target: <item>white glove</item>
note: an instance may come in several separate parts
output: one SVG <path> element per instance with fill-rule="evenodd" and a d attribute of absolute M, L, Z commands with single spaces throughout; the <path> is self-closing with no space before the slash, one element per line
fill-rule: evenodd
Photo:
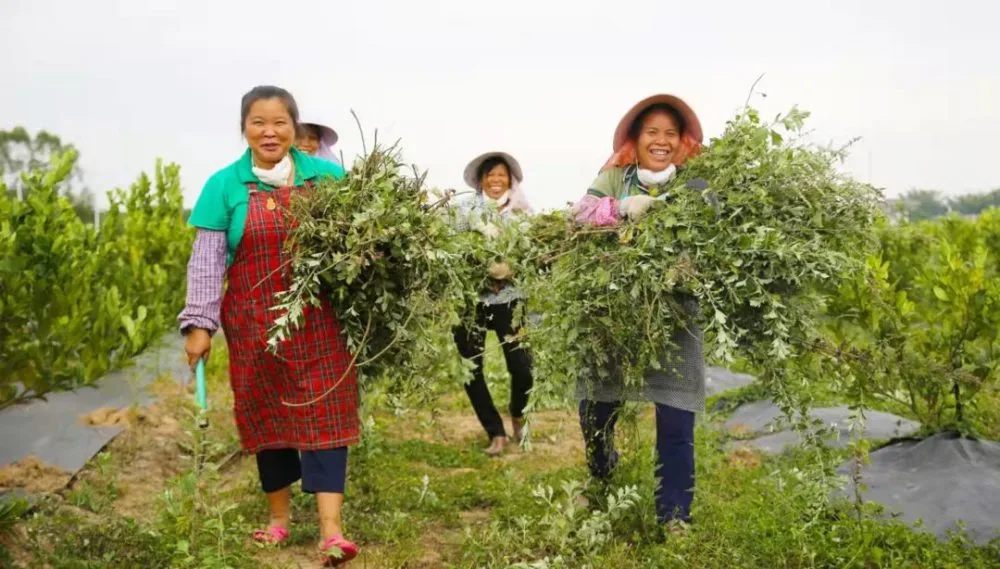
<path fill-rule="evenodd" d="M 642 217 L 647 211 L 658 199 L 645 195 L 640 194 L 627 197 L 619 201 L 618 208 L 618 213 L 620 217 L 636 220 Z"/>
<path fill-rule="evenodd" d="M 486 225 L 481 227 L 480 230 L 481 233 L 488 238 L 492 239 L 498 237 L 500 232 L 499 228 L 495 224 L 491 223 L 487 223 Z"/>

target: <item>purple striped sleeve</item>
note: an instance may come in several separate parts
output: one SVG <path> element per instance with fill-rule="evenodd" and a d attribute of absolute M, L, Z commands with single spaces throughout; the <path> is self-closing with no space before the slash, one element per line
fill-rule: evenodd
<path fill-rule="evenodd" d="M 191 256 L 188 264 L 186 305 L 178 317 L 181 332 L 190 327 L 203 328 L 213 333 L 219 329 L 223 282 L 226 269 L 227 249 L 227 235 L 225 231 L 209 230 L 198 228 Z"/>

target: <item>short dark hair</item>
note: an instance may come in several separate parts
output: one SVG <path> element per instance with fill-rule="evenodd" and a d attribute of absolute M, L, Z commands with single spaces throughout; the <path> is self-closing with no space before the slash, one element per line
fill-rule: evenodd
<path fill-rule="evenodd" d="M 284 89 L 279 87 L 268 85 L 256 86 L 244 95 L 241 102 L 241 120 L 240 125 L 241 133 L 245 132 L 245 124 L 251 108 L 253 104 L 261 100 L 278 99 L 284 104 L 292 120 L 297 133 L 299 125 L 299 111 L 295 100 L 291 93 Z"/>
<path fill-rule="evenodd" d="M 484 176 L 489 173 L 492 169 L 498 165 L 502 165 L 507 169 L 508 176 L 512 176 L 511 168 L 505 159 L 499 156 L 492 156 L 483 161 L 477 169 L 476 176 L 477 183 L 481 182 Z"/>
<path fill-rule="evenodd" d="M 648 107 L 641 112 L 632 123 L 629 132 L 629 138 L 634 141 L 638 140 L 643 123 L 649 115 L 655 112 L 664 112 L 672 117 L 680 130 L 680 134 L 686 132 L 687 125 L 682 115 L 671 105 L 660 103 Z"/>

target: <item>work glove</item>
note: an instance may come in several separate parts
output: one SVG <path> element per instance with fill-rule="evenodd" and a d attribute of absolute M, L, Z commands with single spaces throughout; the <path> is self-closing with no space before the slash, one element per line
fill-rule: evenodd
<path fill-rule="evenodd" d="M 492 223 L 488 223 L 479 227 L 479 231 L 485 236 L 490 239 L 493 239 L 499 236 L 500 232 L 499 227 Z"/>
<path fill-rule="evenodd" d="M 503 281 L 509 280 L 512 276 L 512 272 L 510 266 L 505 262 L 492 262 L 488 269 L 488 275 L 492 280 Z"/>
<path fill-rule="evenodd" d="M 619 201 L 618 208 L 618 213 L 620 217 L 635 221 L 639 219 L 656 203 L 660 201 L 656 198 L 641 194 L 627 197 Z"/>

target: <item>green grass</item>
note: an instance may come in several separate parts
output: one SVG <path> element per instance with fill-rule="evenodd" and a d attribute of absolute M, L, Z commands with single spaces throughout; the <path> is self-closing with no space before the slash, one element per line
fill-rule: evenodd
<path fill-rule="evenodd" d="M 851 450 L 803 449 L 775 457 L 731 453 L 729 435 L 717 427 L 721 416 L 761 394 L 752 386 L 714 398 L 697 428 L 697 491 L 693 514 L 697 522 L 680 536 L 667 532 L 654 520 L 653 427 L 649 406 L 633 406 L 617 432 L 623 460 L 609 484 L 590 482 L 585 468 L 573 409 L 547 413 L 534 433 L 539 447 L 526 453 L 513 448 L 504 459 L 488 459 L 481 451 L 486 437 L 467 428 L 471 408 L 457 384 L 453 389 L 423 396 L 434 401 L 435 421 L 429 412 L 394 413 L 382 406 L 364 411 L 368 421 L 364 442 L 351 450 L 345 529 L 362 547 L 361 567 L 552 568 L 771 568 L 1000 568 L 1000 540 L 987 547 L 973 547 L 959 536 L 945 543 L 896 521 L 883 521 L 874 506 L 829 501 L 833 469 L 850 455 Z M 185 465 L 180 475 L 160 482 L 141 520 L 125 517 L 116 506 L 130 494 L 118 480 L 140 450 L 116 444 L 97 458 L 62 497 L 47 498 L 19 525 L 0 515 L 6 529 L 19 530 L 0 543 L 0 565 L 63 568 L 175 567 L 211 569 L 289 567 L 312 562 L 318 534 L 313 497 L 294 490 L 292 544 L 280 551 L 261 550 L 246 537 L 266 519 L 266 506 L 260 493 L 252 457 L 237 460 L 219 472 L 210 466 L 236 448 L 225 369 L 217 364 L 208 368 L 213 409 L 211 429 L 204 433 L 195 428 L 189 400 L 175 401 L 174 413 L 184 424 L 171 458 Z M 487 370 L 500 407 L 506 399 L 506 382 L 495 348 Z M 199 453 L 206 456 L 209 466 L 198 474 L 193 463 Z"/>
<path fill-rule="evenodd" d="M 692 568 L 923 567 L 996 568 L 1000 547 L 971 548 L 959 538 L 944 544 L 895 522 L 881 522 L 867 506 L 861 519 L 850 504 L 830 504 L 815 465 L 841 459 L 803 451 L 745 466 L 730 464 L 724 435 L 706 423 L 698 426 L 698 490 L 694 513 L 696 523 L 685 536 L 666 535 L 653 519 L 652 430 L 645 415 L 621 430 L 619 439 L 625 458 L 610 485 L 588 483 L 581 461 L 551 464 L 529 459 L 488 460 L 468 441 L 441 443 L 401 438 L 399 433 L 383 433 L 385 444 L 377 451 L 352 457 L 349 496 L 344 515 L 350 534 L 365 546 L 381 551 L 378 567 L 427 567 L 428 543 L 440 545 L 436 558 L 442 567 L 504 567 L 550 559 L 538 567 Z M 255 548 L 245 541 L 253 521 L 265 519 L 265 510 L 249 463 L 229 476 L 228 490 L 212 490 L 222 479 L 211 474 L 200 492 L 190 472 L 170 482 L 163 491 L 153 523 L 144 524 L 106 512 L 97 518 L 68 510 L 62 503 L 46 503 L 27 522 L 29 549 L 51 567 L 262 567 Z M 294 504 L 295 530 L 292 544 L 308 549 L 317 538 L 312 497 L 297 492 Z M 613 495 L 631 486 L 634 504 L 615 516 L 595 516 L 590 510 L 607 511 Z M 535 493 L 538 489 L 552 488 L 551 502 Z M 589 499 L 590 509 L 575 506 L 578 495 Z"/>

